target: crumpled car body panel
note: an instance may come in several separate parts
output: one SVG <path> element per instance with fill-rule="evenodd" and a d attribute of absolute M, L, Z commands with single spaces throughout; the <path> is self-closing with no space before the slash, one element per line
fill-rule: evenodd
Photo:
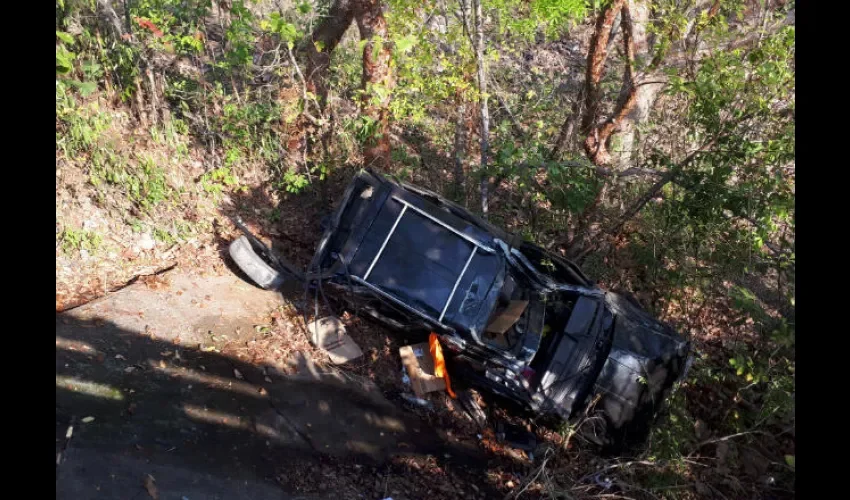
<path fill-rule="evenodd" d="M 392 327 L 439 333 L 453 378 L 462 379 L 514 400 L 535 411 L 570 419 L 594 401 L 594 409 L 604 415 L 612 441 L 622 442 L 642 438 L 676 381 L 684 374 L 690 344 L 630 300 L 599 288 L 573 263 L 503 231 L 456 204 L 422 188 L 386 179 L 366 170 L 353 179 L 320 242 L 306 276 L 353 307 Z M 523 312 L 505 333 L 488 331 L 488 325 L 512 303 L 522 302 Z"/>

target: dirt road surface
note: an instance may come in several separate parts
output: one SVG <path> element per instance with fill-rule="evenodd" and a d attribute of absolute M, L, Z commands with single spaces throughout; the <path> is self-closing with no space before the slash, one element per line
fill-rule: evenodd
<path fill-rule="evenodd" d="M 336 371 L 323 370 L 302 357 L 290 372 L 253 364 L 222 354 L 218 347 L 223 338 L 232 343 L 248 340 L 267 314 L 285 301 L 278 293 L 263 291 L 232 275 L 200 277 L 173 271 L 166 280 L 136 284 L 56 317 L 56 416 L 57 498 L 263 499 L 347 497 L 330 491 L 323 494 L 300 495 L 294 484 L 309 477 L 285 478 L 287 469 L 303 476 L 328 458 L 360 464 L 381 464 L 389 458 L 407 455 L 459 456 L 475 453 L 446 443 L 443 435 L 386 400 L 374 385 Z"/>

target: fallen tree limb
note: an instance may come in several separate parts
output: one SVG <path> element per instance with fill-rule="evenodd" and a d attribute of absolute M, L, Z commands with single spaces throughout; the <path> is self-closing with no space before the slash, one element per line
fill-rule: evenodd
<path fill-rule="evenodd" d="M 159 276 L 168 272 L 176 268 L 178 263 L 172 262 L 169 264 L 155 268 L 150 272 L 145 272 L 137 274 L 127 281 L 119 285 L 113 287 L 99 294 L 95 294 L 95 296 L 83 297 L 70 302 L 70 304 L 64 303 L 60 305 L 57 301 L 56 313 L 63 313 L 93 302 L 102 298 L 112 293 L 119 291 L 136 283 L 141 279 L 153 276 Z"/>

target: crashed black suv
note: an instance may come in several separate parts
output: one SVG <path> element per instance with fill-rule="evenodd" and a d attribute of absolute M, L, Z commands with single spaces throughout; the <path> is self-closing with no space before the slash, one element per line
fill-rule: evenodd
<path fill-rule="evenodd" d="M 429 191 L 364 171 L 356 175 L 324 232 L 306 274 L 274 255 L 239 223 L 246 235 L 232 243 L 230 252 L 239 267 L 261 286 L 275 289 L 289 274 L 394 328 L 439 333 L 453 379 L 461 380 L 514 400 L 539 413 L 569 418 L 586 412 L 605 424 L 597 435 L 604 444 L 641 442 L 666 396 L 685 373 L 690 347 L 673 329 L 650 316 L 633 299 L 600 289 L 573 263 L 495 227 L 460 206 Z"/>

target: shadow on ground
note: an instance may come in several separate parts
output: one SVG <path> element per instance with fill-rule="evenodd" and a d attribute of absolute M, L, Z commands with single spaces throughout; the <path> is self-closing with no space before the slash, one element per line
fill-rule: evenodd
<path fill-rule="evenodd" d="M 300 481 L 320 481 L 324 479 L 281 475 L 292 464 L 292 470 L 304 470 L 303 464 L 331 457 L 367 464 L 379 464 L 392 456 L 427 453 L 442 458 L 446 453 L 475 466 L 475 452 L 444 442 L 437 432 L 392 405 L 372 386 L 303 366 L 297 375 L 284 375 L 213 352 L 207 352 L 121 328 L 106 320 L 77 318 L 71 313 L 56 317 L 56 396 L 57 498 L 144 498 L 143 482 L 148 473 L 155 478 L 161 498 L 292 498 Z"/>

